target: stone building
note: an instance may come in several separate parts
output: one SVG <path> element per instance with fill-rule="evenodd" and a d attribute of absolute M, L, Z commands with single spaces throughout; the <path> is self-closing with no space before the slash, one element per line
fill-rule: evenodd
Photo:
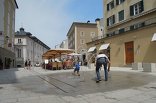
<path fill-rule="evenodd" d="M 16 66 L 15 58 L 14 47 L 14 43 L 15 27 L 15 12 L 18 7 L 16 0 L 0 0 L 0 69 L 4 69 L 5 67 L 5 69 L 12 68 Z"/>

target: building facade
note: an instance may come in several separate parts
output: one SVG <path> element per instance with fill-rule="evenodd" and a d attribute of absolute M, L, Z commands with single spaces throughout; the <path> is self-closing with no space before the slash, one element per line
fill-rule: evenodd
<path fill-rule="evenodd" d="M 82 54 L 82 61 L 86 59 L 87 51 L 87 47 L 86 43 L 92 40 L 92 39 L 98 35 L 98 31 L 96 23 L 87 23 L 73 22 L 73 23 L 70 28 L 67 34 L 68 42 L 68 48 L 70 49 L 74 49 L 76 53 L 78 53 Z"/>
<path fill-rule="evenodd" d="M 44 61 L 43 62 L 42 57 L 43 53 L 44 53 L 49 50 L 50 50 L 50 47 L 49 47 L 36 37 L 34 35 L 33 37 L 31 33 L 27 32 L 24 31 L 24 28 L 20 28 L 20 31 L 17 31 L 15 37 L 15 42 L 14 40 L 15 47 L 16 61 L 17 67 L 24 67 L 24 62 L 29 59 L 31 61 L 31 65 L 35 66 L 35 64 L 42 64 Z"/>
<path fill-rule="evenodd" d="M 89 47 L 96 46 L 97 52 L 98 53 L 100 49 L 106 51 L 111 61 L 111 65 L 114 66 L 121 66 L 130 65 L 133 63 L 140 63 L 138 62 L 145 63 L 156 63 L 156 56 L 153 56 L 156 51 L 156 44 L 155 40 L 151 40 L 156 32 L 156 1 L 154 0 L 105 0 L 103 1 L 104 9 L 104 31 L 103 38 L 99 39 L 94 39 L 94 41 L 90 42 L 87 43 L 89 50 Z M 109 44 L 108 47 L 104 46 L 104 45 Z M 101 47 L 107 47 L 105 48 L 101 49 Z"/>
<path fill-rule="evenodd" d="M 14 46 L 14 42 L 15 28 L 15 11 L 18 7 L 16 0 L 0 0 L 0 69 L 15 67 L 15 62 L 16 64 L 15 59 Z"/>

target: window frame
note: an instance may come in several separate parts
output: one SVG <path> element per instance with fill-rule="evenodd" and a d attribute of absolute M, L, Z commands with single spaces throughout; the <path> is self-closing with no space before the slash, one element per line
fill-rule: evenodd
<path fill-rule="evenodd" d="M 115 7 L 114 0 L 113 0 L 107 4 L 107 11 L 108 11 L 114 8 Z"/>
<path fill-rule="evenodd" d="M 107 26 L 113 26 L 111 25 L 115 24 L 115 15 L 113 15 L 108 18 L 107 19 Z"/>
<path fill-rule="evenodd" d="M 118 20 L 119 22 L 124 20 L 125 18 L 124 13 L 125 15 L 124 10 L 122 10 L 118 12 Z M 122 14 L 123 11 L 123 16 Z"/>
<path fill-rule="evenodd" d="M 144 4 L 143 0 L 140 1 L 130 6 L 130 16 L 134 16 L 139 14 L 143 12 L 144 11 L 144 7 L 143 2 Z"/>

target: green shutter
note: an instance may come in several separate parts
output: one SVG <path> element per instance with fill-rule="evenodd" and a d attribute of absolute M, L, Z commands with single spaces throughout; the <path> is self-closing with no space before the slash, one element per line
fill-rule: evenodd
<path fill-rule="evenodd" d="M 130 16 L 133 16 L 134 15 L 133 6 L 134 5 L 130 6 Z"/>
<path fill-rule="evenodd" d="M 140 0 L 141 7 L 141 11 L 140 12 L 144 11 L 144 6 L 143 2 L 144 4 L 143 0 L 141 2 Z"/>
<path fill-rule="evenodd" d="M 107 18 L 107 26 L 109 26 L 109 18 Z"/>
<path fill-rule="evenodd" d="M 107 4 L 107 11 L 109 11 L 109 4 Z"/>
<path fill-rule="evenodd" d="M 119 0 L 116 0 L 116 5 L 119 5 Z"/>

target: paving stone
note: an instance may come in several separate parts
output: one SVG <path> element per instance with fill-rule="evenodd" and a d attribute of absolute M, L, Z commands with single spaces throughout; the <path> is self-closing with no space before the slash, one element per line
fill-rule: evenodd
<path fill-rule="evenodd" d="M 99 83 L 95 82 L 96 77 L 94 69 L 89 69 L 81 67 L 80 73 L 81 75 L 80 77 L 72 75 L 73 70 L 61 70 L 57 71 L 48 70 L 44 70 L 40 68 L 34 68 L 31 70 L 26 70 L 22 68 L 16 69 L 11 69 L 0 71 L 0 103 L 156 103 L 156 74 L 144 73 L 145 72 L 131 70 L 131 68 L 122 68 L 118 67 L 114 68 L 111 68 L 111 78 L 107 82 L 103 80 Z M 103 69 L 101 73 L 103 79 Z"/>

